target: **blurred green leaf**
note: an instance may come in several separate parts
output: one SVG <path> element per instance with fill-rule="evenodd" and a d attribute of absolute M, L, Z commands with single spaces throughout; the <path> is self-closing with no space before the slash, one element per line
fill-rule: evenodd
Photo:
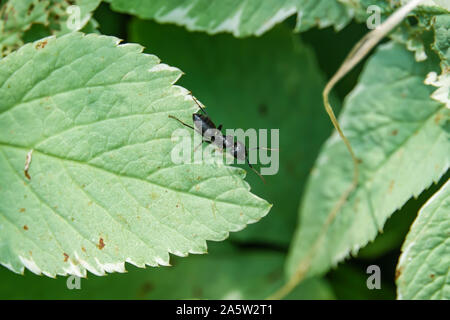
<path fill-rule="evenodd" d="M 442 69 L 444 70 L 450 68 L 450 14 L 445 15 L 436 16 L 433 21 L 433 25 L 435 37 L 433 48 L 435 49 L 439 56 L 442 62 Z"/>
<path fill-rule="evenodd" d="M 91 21 L 91 12 L 95 10 L 101 0 L 77 0 L 73 1 L 63 0 L 7 0 L 0 8 L 0 57 L 6 55 L 15 50 L 28 41 L 33 41 L 52 34 L 64 34 L 73 31 L 68 28 L 67 22 L 75 21 L 76 16 L 70 17 L 67 10 L 71 4 L 79 7 L 79 29 L 88 25 L 92 30 L 95 26 L 95 22 Z"/>
<path fill-rule="evenodd" d="M 173 85 L 182 74 L 180 70 L 161 63 L 156 56 L 141 53 L 143 48 L 136 44 L 118 45 L 118 38 L 90 34 L 71 33 L 59 38 L 50 37 L 25 46 L 0 61 L 0 233 L 0 263 L 16 272 L 23 272 L 24 268 L 50 276 L 70 274 L 85 275 L 87 270 L 99 275 L 115 271 L 123 272 L 125 261 L 141 267 L 169 264 L 169 253 L 184 256 L 191 253 L 206 253 L 206 240 L 224 240 L 230 231 L 237 231 L 267 214 L 271 205 L 249 192 L 249 186 L 242 179 L 246 173 L 241 169 L 211 164 L 174 164 L 171 159 L 172 133 L 181 125 L 167 116 L 171 114 L 189 120 L 197 107 L 184 88 Z M 31 150 L 30 180 L 25 177 L 24 168 Z"/>
<path fill-rule="evenodd" d="M 445 185 L 432 197 L 428 201 L 420 210 L 402 247 L 402 251 L 397 268 L 397 274 L 396 278 L 398 299 L 439 299 L 450 300 L 450 280 L 448 276 L 450 269 L 450 181 L 447 181 Z"/>
<path fill-rule="evenodd" d="M 184 26 L 191 31 L 204 31 L 211 34 L 222 32 L 229 32 L 238 37 L 253 35 L 260 35 L 269 30 L 278 23 L 293 15 L 297 15 L 297 23 L 296 30 L 303 31 L 315 26 L 324 27 L 333 26 L 338 30 L 343 28 L 351 19 L 351 13 L 341 2 L 334 0 L 287 0 L 283 1 L 275 0 L 230 0 L 226 1 L 218 0 L 195 0 L 191 1 L 167 0 L 130 1 L 126 0 L 107 0 L 116 11 L 132 14 L 144 19 L 153 19 L 161 23 L 173 23 Z"/>
<path fill-rule="evenodd" d="M 450 14 L 446 15 L 438 16 L 433 20 L 434 38 L 433 48 L 441 59 L 441 74 L 437 75 L 435 72 L 429 74 L 426 82 L 438 88 L 431 96 L 432 98 L 445 104 L 450 109 Z"/>
<path fill-rule="evenodd" d="M 374 241 L 361 249 L 358 253 L 358 258 L 373 259 L 378 258 L 387 253 L 400 247 L 406 235 L 409 230 L 410 226 L 416 215 L 416 213 L 409 207 L 413 207 L 408 202 L 401 210 L 397 210 L 387 221 L 383 229 L 377 236 Z"/>
<path fill-rule="evenodd" d="M 111 274 L 106 277 L 90 276 L 86 279 L 80 279 L 81 290 L 69 290 L 66 284 L 67 278 L 61 277 L 54 279 L 36 276 L 28 272 L 22 277 L 5 270 L 0 270 L 0 299 L 151 299 L 263 299 L 281 284 L 283 271 L 284 255 L 279 253 L 247 250 L 242 251 L 231 248 L 224 243 L 219 246 L 214 244 L 207 256 L 194 256 L 187 259 L 174 259 L 174 267 L 168 268 L 137 269 L 133 267 L 129 269 L 127 274 Z M 300 285 L 287 299 L 333 299 L 334 295 L 326 280 L 314 278 Z M 75 280 L 70 278 L 69 283 L 75 284 Z"/>
<path fill-rule="evenodd" d="M 236 39 L 229 35 L 208 36 L 200 33 L 191 33 L 179 27 L 159 25 L 151 22 L 136 19 L 132 21 L 129 33 L 132 41 L 145 45 L 167 63 L 179 66 L 187 74 L 179 81 L 182 85 L 191 89 L 207 107 L 207 111 L 216 124 L 222 123 L 225 129 L 230 128 L 280 129 L 279 173 L 272 176 L 266 176 L 267 184 L 263 184 L 259 177 L 249 170 L 248 178 L 255 193 L 275 204 L 270 215 L 257 224 L 250 226 L 245 231 L 232 235 L 233 239 L 287 246 L 295 228 L 299 198 L 304 184 L 322 143 L 331 131 L 331 125 L 322 106 L 321 91 L 324 85 L 324 80 L 310 47 L 306 46 L 284 26 L 280 26 L 260 38 Z"/>
<path fill-rule="evenodd" d="M 450 175 L 450 171 L 447 171 L 442 177 L 438 183 L 423 191 L 419 197 L 409 199 L 403 207 L 395 212 L 387 221 L 381 232 L 377 236 L 374 241 L 370 243 L 359 251 L 357 258 L 362 259 L 366 261 L 370 260 L 379 259 L 388 254 L 393 254 L 399 252 L 402 245 L 419 210 L 434 193 L 442 187 L 443 183 L 449 179 Z M 396 256 L 397 261 L 398 256 Z"/>
<path fill-rule="evenodd" d="M 26 30 L 30 27 L 32 23 L 39 23 L 43 24 L 47 23 L 48 15 L 46 8 L 50 1 L 26 0 L 9 0 L 2 5 L 0 9 L 0 56 L 6 55 L 11 51 L 17 48 L 22 44 L 21 38 L 25 30 Z"/>
<path fill-rule="evenodd" d="M 427 59 L 428 53 L 428 34 L 435 18 L 441 15 L 445 15 L 449 13 L 450 7 L 448 0 L 424 0 L 416 8 L 409 13 L 408 18 L 403 21 L 390 33 L 390 37 L 396 41 L 404 44 L 408 49 L 415 53 L 415 57 L 418 62 Z M 398 9 L 411 0 L 390 1 L 382 0 L 340 0 L 354 12 L 355 20 L 365 24 L 369 27 L 375 27 L 374 22 L 378 19 L 382 23 Z"/>
<path fill-rule="evenodd" d="M 428 98 L 434 88 L 422 84 L 427 73 L 438 68 L 430 59 L 422 63 L 417 63 L 412 54 L 399 45 L 391 42 L 379 48 L 367 64 L 357 86 L 347 98 L 340 122 L 361 163 L 359 184 L 346 201 L 339 205 L 341 196 L 350 187 L 353 174 L 353 166 L 347 150 L 336 132 L 330 137 L 323 149 L 311 174 L 300 210 L 300 223 L 290 253 L 287 268 L 291 276 L 307 273 L 307 277 L 325 272 L 351 253 L 355 254 L 377 235 L 390 215 L 399 208 L 412 196 L 417 196 L 446 172 L 450 164 L 449 151 L 450 146 L 448 121 L 450 112 L 444 105 Z"/>

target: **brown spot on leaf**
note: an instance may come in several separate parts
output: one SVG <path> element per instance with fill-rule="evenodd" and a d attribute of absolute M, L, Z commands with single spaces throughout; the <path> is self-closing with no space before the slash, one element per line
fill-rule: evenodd
<path fill-rule="evenodd" d="M 97 246 L 101 251 L 105 246 L 105 244 L 103 238 L 100 238 L 99 240 L 99 244 Z"/>
<path fill-rule="evenodd" d="M 391 135 L 396 136 L 398 134 L 398 130 L 396 129 L 394 129 L 391 133 Z"/>
<path fill-rule="evenodd" d="M 63 253 L 64 257 L 64 262 L 67 262 L 69 258 L 69 255 L 65 253 Z"/>
<path fill-rule="evenodd" d="M 35 7 L 36 6 L 32 3 L 28 8 L 27 11 L 27 15 L 31 15 L 31 14 L 33 11 Z"/>
<path fill-rule="evenodd" d="M 24 230 L 28 230 L 29 229 L 27 225 L 24 225 L 23 228 Z"/>
<path fill-rule="evenodd" d="M 42 49 L 47 45 L 48 41 L 46 40 L 42 41 L 41 41 L 37 43 L 35 47 L 37 48 L 35 49 Z"/>
<path fill-rule="evenodd" d="M 440 124 L 439 123 L 442 118 L 442 114 L 438 113 L 438 115 L 437 113 L 434 119 L 434 121 L 436 124 Z"/>
<path fill-rule="evenodd" d="M 24 174 L 27 179 L 30 180 L 31 180 L 31 178 L 28 172 L 28 170 L 24 170 Z"/>
<path fill-rule="evenodd" d="M 86 252 L 86 248 L 84 247 L 81 248 L 83 252 Z"/>
<path fill-rule="evenodd" d="M 434 279 L 435 277 L 435 275 L 433 274 L 431 274 L 429 275 L 431 279 Z"/>
<path fill-rule="evenodd" d="M 397 269 L 395 273 L 395 280 L 397 280 L 401 275 L 403 271 L 404 267 L 401 267 Z"/>
<path fill-rule="evenodd" d="M 20 207 L 19 212 L 23 213 L 27 210 L 25 208 L 21 208 Z"/>

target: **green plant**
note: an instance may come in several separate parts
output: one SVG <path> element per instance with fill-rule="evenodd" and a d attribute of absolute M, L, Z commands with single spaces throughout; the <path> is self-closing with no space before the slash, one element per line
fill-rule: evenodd
<path fill-rule="evenodd" d="M 140 267 L 176 264 L 174 267 L 133 269 L 127 274 L 86 280 L 90 289 L 72 293 L 54 280 L 27 275 L 23 278 L 0 269 L 0 297 L 37 297 L 42 284 L 52 282 L 47 298 L 266 298 L 390 298 L 393 294 L 393 275 L 385 295 L 366 293 L 343 296 L 331 269 L 351 254 L 367 261 L 378 264 L 381 258 L 399 249 L 412 219 L 418 214 L 403 245 L 396 276 L 398 298 L 450 299 L 450 253 L 448 249 L 450 218 L 448 172 L 450 160 L 450 14 L 447 1 L 426 1 L 412 7 L 392 25 L 386 42 L 369 52 L 390 29 L 387 22 L 363 40 L 342 65 L 345 73 L 352 72 L 330 92 L 335 82 L 327 83 L 355 43 L 350 34 L 364 34 L 374 14 L 379 14 L 381 24 L 410 1 L 349 0 L 237 0 L 233 1 L 201 0 L 106 1 L 8 0 L 0 7 L 0 240 L 0 264 L 19 274 L 27 270 L 50 277 L 125 272 L 125 262 Z M 226 128 L 280 128 L 280 173 L 267 177 L 267 186 L 239 167 L 207 163 L 174 164 L 171 155 L 176 142 L 171 134 L 181 126 L 167 116 L 173 115 L 189 123 L 198 108 L 188 90 L 203 102 L 212 118 Z M 338 134 L 324 110 L 324 105 L 340 110 Z M 224 241 L 232 231 L 229 241 L 213 244 L 209 256 L 170 258 L 169 253 L 181 257 L 208 252 L 206 241 Z M 353 57 L 362 59 L 369 54 L 362 71 L 346 67 Z M 338 271 L 364 280 L 360 269 L 354 266 Z M 31 285 L 37 288 L 26 293 L 22 290 Z M 117 37 L 127 38 L 123 45 Z"/>

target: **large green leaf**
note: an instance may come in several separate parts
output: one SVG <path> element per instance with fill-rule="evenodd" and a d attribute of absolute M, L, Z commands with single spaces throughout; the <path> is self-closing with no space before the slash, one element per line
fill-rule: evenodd
<path fill-rule="evenodd" d="M 299 199 L 306 179 L 317 155 L 321 144 L 328 137 L 332 127 L 322 107 L 321 91 L 325 83 L 311 48 L 301 42 L 287 27 L 282 25 L 258 38 L 237 39 L 227 34 L 211 36 L 200 33 L 190 33 L 183 28 L 135 19 L 131 24 L 129 32 L 132 41 L 141 43 L 169 64 L 179 66 L 186 74 L 180 81 L 183 86 L 191 89 L 196 95 L 200 96 L 207 107 L 209 115 L 217 124 L 222 123 L 225 129 L 243 128 L 268 129 L 280 129 L 279 170 L 276 175 L 266 176 L 266 185 L 252 171 L 247 175 L 255 192 L 276 205 L 272 208 L 270 215 L 262 221 L 233 236 L 242 240 L 288 246 L 295 229 Z"/>
<path fill-rule="evenodd" d="M 22 45 L 30 35 L 26 35 L 27 32 L 34 33 L 30 28 L 40 25 L 39 34 L 43 37 L 48 35 L 57 33 L 61 34 L 73 31 L 68 28 L 67 23 L 69 16 L 69 12 L 65 10 L 71 5 L 79 6 L 80 12 L 79 20 L 81 28 L 91 23 L 91 13 L 99 4 L 101 0 L 78 0 L 74 1 L 62 0 L 7 0 L 0 8 L 0 57 L 8 54 Z"/>
<path fill-rule="evenodd" d="M 167 116 L 171 114 L 190 121 L 192 112 L 197 108 L 185 89 L 173 85 L 181 75 L 181 71 L 161 63 L 156 56 L 141 53 L 142 47 L 135 44 L 118 45 L 118 38 L 71 33 L 59 38 L 48 38 L 36 43 L 28 44 L 0 61 L 0 195 L 0 263 L 17 272 L 23 272 L 24 266 L 35 272 L 53 276 L 57 274 L 85 275 L 86 269 L 96 274 L 102 274 L 106 271 L 124 271 L 124 261 L 143 267 L 169 264 L 169 253 L 184 256 L 190 253 L 206 253 L 206 240 L 224 240 L 229 232 L 241 230 L 246 224 L 257 221 L 268 212 L 271 205 L 249 192 L 249 186 L 242 179 L 246 173 L 242 169 L 210 164 L 174 164 L 171 160 L 172 132 L 181 125 Z M 24 167 L 29 150 L 33 150 L 29 172 L 31 181 L 24 176 Z"/>
<path fill-rule="evenodd" d="M 86 279 L 81 279 L 80 284 L 81 290 L 69 290 L 66 284 L 67 278 L 61 277 L 54 279 L 36 276 L 27 272 L 23 277 L 4 270 L 0 270 L 0 299 L 151 299 L 265 299 L 283 280 L 283 272 L 284 255 L 279 253 L 249 250 L 234 250 L 230 248 L 224 249 L 222 245 L 226 242 L 211 247 L 208 256 L 197 256 L 186 259 L 174 258 L 174 266 L 170 268 L 158 268 L 144 270 L 131 267 L 126 274 L 114 274 L 103 277 L 90 276 Z M 333 293 L 326 280 L 314 278 L 305 282 L 286 298 L 290 299 L 333 299 Z M 75 280 L 69 279 L 70 283 L 75 284 Z"/>
<path fill-rule="evenodd" d="M 397 268 L 397 275 L 396 279 L 398 299 L 450 299 L 450 279 L 448 275 L 450 271 L 450 181 L 447 181 L 445 185 L 432 197 L 428 201 L 420 210 L 402 247 L 402 251 Z"/>
<path fill-rule="evenodd" d="M 194 0 L 190 1 L 176 0 L 144 0 L 140 1 L 118 0 L 107 0 L 115 10 L 132 14 L 145 19 L 153 19 L 162 23 L 173 23 L 187 27 L 190 31 L 205 31 L 212 34 L 222 32 L 230 32 L 239 37 L 262 34 L 278 23 L 293 15 L 297 15 L 297 24 L 296 29 L 302 31 L 317 25 L 321 27 L 333 26 L 337 29 L 343 28 L 351 18 L 351 12 L 337 0 L 225 0 Z"/>
<path fill-rule="evenodd" d="M 412 196 L 417 196 L 446 172 L 450 164 L 449 111 L 443 104 L 428 98 L 434 87 L 424 85 L 423 80 L 429 71 L 438 69 L 438 65 L 430 60 L 417 64 L 412 54 L 402 47 L 391 42 L 381 47 L 369 61 L 356 87 L 346 100 L 340 122 L 356 153 L 357 157 L 361 159 L 359 184 L 346 201 L 340 202 L 341 197 L 351 184 L 353 169 L 351 159 L 341 139 L 334 133 L 324 147 L 311 174 L 300 210 L 300 223 L 291 250 L 287 268 L 290 275 L 311 275 L 323 273 L 350 254 L 354 254 L 375 237 L 389 216 Z"/>

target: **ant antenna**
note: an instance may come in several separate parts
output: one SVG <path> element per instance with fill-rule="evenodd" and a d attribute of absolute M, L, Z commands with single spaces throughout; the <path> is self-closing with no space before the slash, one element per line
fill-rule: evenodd
<path fill-rule="evenodd" d="M 179 119 L 174 116 L 170 115 L 168 117 L 176 120 L 185 126 L 190 128 L 194 130 L 195 132 L 195 128 L 190 125 L 185 123 Z"/>
<path fill-rule="evenodd" d="M 248 159 L 246 159 L 246 161 L 249 167 L 260 177 L 264 184 L 266 184 L 266 182 L 263 176 L 249 163 Z"/>
<path fill-rule="evenodd" d="M 258 147 L 253 147 L 255 148 L 250 148 L 250 150 L 258 150 L 260 149 L 272 151 L 277 151 L 281 150 L 278 148 L 274 148 Z"/>
<path fill-rule="evenodd" d="M 203 112 L 204 113 L 208 116 L 209 116 L 208 114 L 205 110 L 201 105 L 199 101 L 193 96 L 192 92 L 190 92 L 190 94 L 193 100 Z"/>

